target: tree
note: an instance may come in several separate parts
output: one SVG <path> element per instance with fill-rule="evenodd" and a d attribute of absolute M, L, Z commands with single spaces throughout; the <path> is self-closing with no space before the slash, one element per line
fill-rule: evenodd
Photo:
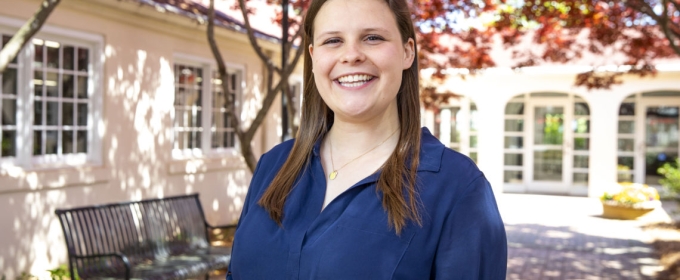
<path fill-rule="evenodd" d="M 244 128 L 242 122 L 236 113 L 233 107 L 234 102 L 229 102 L 232 107 L 229 111 L 229 115 L 235 126 L 236 134 L 239 140 L 242 154 L 250 170 L 254 171 L 257 161 L 252 150 L 251 144 L 257 130 L 260 126 L 278 93 L 282 92 L 289 100 L 293 100 L 292 94 L 288 89 L 288 79 L 297 64 L 304 48 L 299 47 L 295 50 L 294 45 L 300 38 L 302 34 L 302 26 L 297 17 L 290 18 L 282 13 L 277 16 L 276 20 L 280 22 L 288 17 L 288 19 L 281 32 L 291 36 L 282 36 L 280 43 L 282 47 L 282 63 L 278 67 L 271 58 L 266 55 L 255 35 L 255 31 L 250 24 L 249 15 L 255 11 L 247 6 L 246 0 L 238 0 L 238 7 L 241 11 L 244 19 L 244 24 L 250 44 L 265 66 L 266 77 L 265 96 L 261 107 L 249 127 Z M 226 93 L 230 93 L 229 79 L 227 79 L 227 69 L 214 36 L 215 15 L 214 0 L 210 0 L 210 4 L 207 12 L 208 18 L 207 38 L 218 66 L 218 72 L 222 82 L 222 90 Z M 295 113 L 293 102 L 287 102 L 287 113 L 291 121 Z M 308 1 L 292 1 L 293 10 L 302 14 L 303 9 L 294 8 Z M 282 2 L 283 7 L 282 11 L 287 11 L 286 3 Z M 275 73 L 278 77 L 278 81 L 274 83 Z M 289 54 L 294 51 L 293 56 Z M 233 96 L 231 93 L 226 96 Z"/>
<path fill-rule="evenodd" d="M 421 32 L 418 42 L 421 51 L 420 55 L 421 67 L 435 67 L 434 78 L 444 78 L 446 68 L 467 69 L 468 74 L 474 74 L 497 65 L 490 53 L 499 41 L 504 47 L 512 50 L 513 68 L 537 65 L 541 63 L 564 63 L 581 58 L 587 52 L 600 56 L 615 54 L 621 55 L 624 59 L 618 63 L 617 71 L 599 71 L 596 64 L 592 70 L 577 75 L 575 85 L 605 89 L 621 82 L 619 78 L 625 74 L 644 76 L 656 74 L 655 60 L 680 56 L 680 0 L 567 0 L 563 1 L 543 0 L 524 1 L 494 0 L 412 0 L 415 23 Z M 532 48 L 527 48 L 526 38 L 531 39 Z"/>
<path fill-rule="evenodd" d="M 43 0 L 38 11 L 34 15 L 34 16 L 25 23 L 0 51 L 0 75 L 4 72 L 11 61 L 14 60 L 20 51 L 40 29 L 56 6 L 60 3 L 61 0 Z"/>

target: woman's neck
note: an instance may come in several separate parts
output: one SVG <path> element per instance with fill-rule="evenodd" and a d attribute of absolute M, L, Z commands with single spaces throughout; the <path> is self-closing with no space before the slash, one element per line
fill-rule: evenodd
<path fill-rule="evenodd" d="M 343 151 L 348 157 L 365 151 L 374 147 L 387 139 L 385 146 L 395 146 L 399 137 L 393 137 L 395 131 L 399 129 L 399 120 L 395 113 L 393 116 L 389 116 L 364 122 L 347 122 L 340 119 L 335 119 L 333 125 L 328 134 L 326 141 L 330 140 L 335 151 Z M 394 138 L 392 142 L 387 138 Z"/>

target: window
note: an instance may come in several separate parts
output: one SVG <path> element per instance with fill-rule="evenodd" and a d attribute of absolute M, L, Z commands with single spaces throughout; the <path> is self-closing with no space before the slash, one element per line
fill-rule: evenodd
<path fill-rule="evenodd" d="M 33 78 L 32 82 L 34 91 L 33 98 L 34 102 L 33 135 L 33 155 L 37 156 L 46 155 L 59 155 L 83 153 L 87 153 L 89 97 L 88 92 L 88 81 L 92 79 L 88 69 L 90 64 L 89 49 L 47 40 L 33 39 L 34 52 L 33 61 Z"/>
<path fill-rule="evenodd" d="M 0 140 L 1 145 L 0 150 L 0 158 L 6 158 L 15 157 L 17 153 L 16 136 L 17 138 L 17 107 L 18 85 L 18 65 L 16 57 L 9 65 L 3 74 L 0 74 L 0 123 L 1 127 Z M 0 48 L 1 50 L 11 37 L 7 35 L 1 35 Z"/>
<path fill-rule="evenodd" d="M 225 94 L 222 89 L 222 81 L 217 72 L 207 65 L 193 63 L 178 63 L 174 64 L 175 82 L 174 123 L 174 155 L 179 157 L 205 154 L 208 151 L 217 151 L 235 147 L 236 139 L 235 125 L 229 116 L 229 110 L 237 105 L 237 99 L 241 94 L 243 71 L 242 67 L 236 66 L 228 66 L 228 85 L 231 91 Z M 208 76 L 211 81 L 205 81 Z"/>
<path fill-rule="evenodd" d="M 24 47 L 0 77 L 0 144 L 0 163 L 4 166 L 20 166 L 26 168 L 58 167 L 65 165 L 100 164 L 101 160 L 100 142 L 95 124 L 99 120 L 101 111 L 101 85 L 99 87 L 101 63 L 95 61 L 92 57 L 98 57 L 104 39 L 99 36 L 44 25 L 42 32 L 33 37 L 32 41 Z M 14 31 L 0 27 L 0 47 L 6 45 Z"/>
<path fill-rule="evenodd" d="M 213 102 L 212 125 L 211 129 L 212 137 L 212 149 L 235 147 L 235 127 L 229 115 L 230 114 L 229 109 L 232 108 L 238 95 L 240 97 L 241 79 L 241 71 L 228 69 L 228 73 L 230 93 L 229 94 L 225 94 L 222 89 L 222 82 L 217 71 L 213 71 Z"/>
<path fill-rule="evenodd" d="M 202 124 L 202 116 L 203 74 L 202 68 L 193 67 L 179 64 L 174 66 L 175 72 L 175 99 L 174 103 L 175 115 L 174 123 L 175 137 L 175 149 L 183 150 L 200 148 Z"/>

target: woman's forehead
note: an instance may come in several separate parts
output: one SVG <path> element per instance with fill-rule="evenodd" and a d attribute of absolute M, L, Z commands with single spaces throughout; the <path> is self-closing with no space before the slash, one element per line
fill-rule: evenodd
<path fill-rule="evenodd" d="M 338 33 L 349 30 L 376 31 L 383 31 L 388 32 L 398 28 L 394 14 L 384 0 L 329 0 L 324 3 L 317 14 L 314 19 L 314 32 L 316 36 L 326 33 Z"/>

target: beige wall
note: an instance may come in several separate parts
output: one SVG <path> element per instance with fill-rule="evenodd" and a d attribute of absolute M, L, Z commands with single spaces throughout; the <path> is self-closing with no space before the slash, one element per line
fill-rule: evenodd
<path fill-rule="evenodd" d="M 185 159 L 173 158 L 172 154 L 173 62 L 179 58 L 194 58 L 212 61 L 203 26 L 190 19 L 169 13 L 159 13 L 152 8 L 126 1 L 104 0 L 64 0 L 52 14 L 43 30 L 37 37 L 50 35 L 49 30 L 75 31 L 102 38 L 102 118 L 97 124 L 101 139 L 101 164 L 96 164 L 63 168 L 4 168 L 0 174 L 0 271 L 10 279 L 24 271 L 46 278 L 46 271 L 66 262 L 66 253 L 60 225 L 54 214 L 54 209 L 199 192 L 209 223 L 216 224 L 231 223 L 238 217 L 251 175 L 235 149 L 216 155 Z M 243 118 L 251 118 L 262 97 L 262 64 L 242 34 L 221 29 L 218 33 L 218 41 L 226 62 L 245 66 L 246 86 L 242 100 Z M 279 128 L 280 104 L 277 98 L 253 145 L 258 156 L 279 142 L 280 136 Z M 40 1 L 34 0 L 0 0 L 0 16 L 9 21 L 23 22 L 34 13 Z M 274 44 L 264 43 L 276 55 L 278 49 Z M 15 30 L 17 26 L 3 26 Z"/>

